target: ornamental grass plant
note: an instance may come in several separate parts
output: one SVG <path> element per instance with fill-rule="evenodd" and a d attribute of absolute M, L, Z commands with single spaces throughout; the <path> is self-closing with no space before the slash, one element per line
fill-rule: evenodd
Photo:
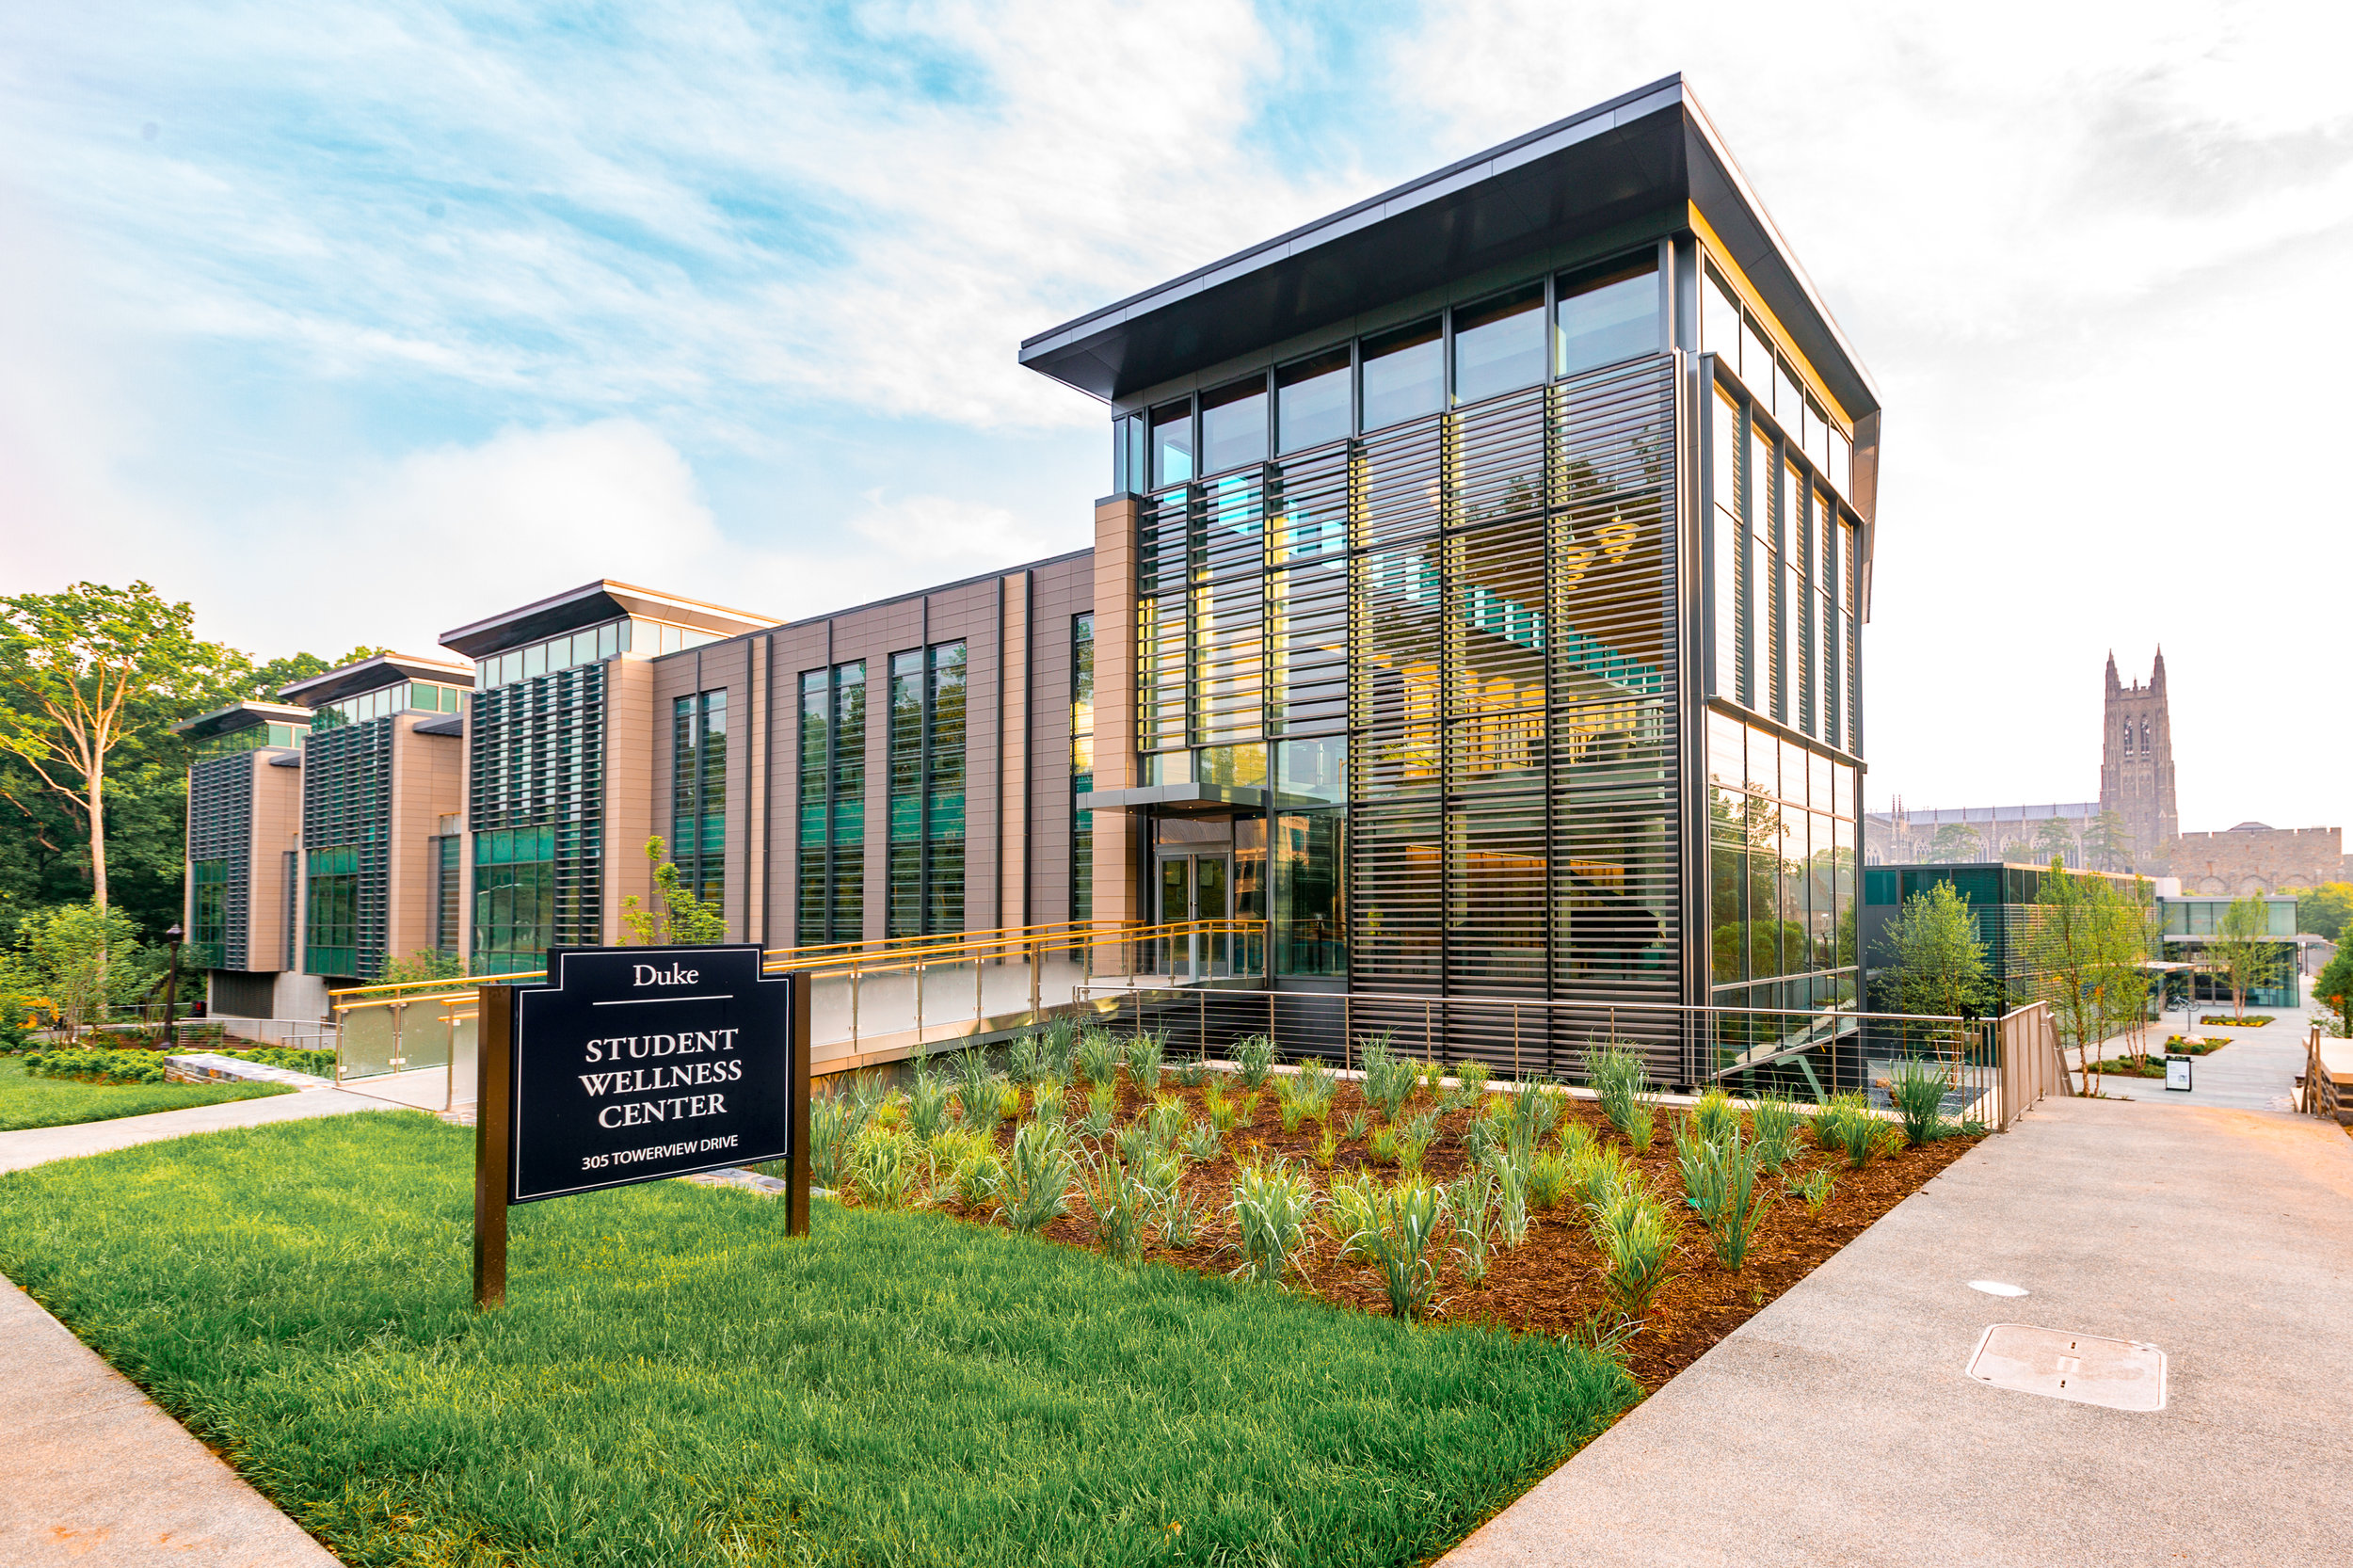
<path fill-rule="evenodd" d="M 1067 1135 L 1061 1124 L 1029 1121 L 1016 1128 L 1010 1146 L 1002 1160 L 998 1190 L 1007 1224 L 1017 1233 L 1033 1233 L 1068 1211 L 1068 1195 L 1079 1176 L 1078 1162 L 1069 1146 Z"/>
<path fill-rule="evenodd" d="M 1688 1205 L 1699 1215 L 1719 1262 L 1727 1270 L 1737 1272 L 1770 1205 L 1770 1188 L 1765 1184 L 1753 1144 L 1743 1139 L 1736 1127 L 1719 1141 L 1697 1135 L 1678 1143 L 1678 1163 Z"/>
<path fill-rule="evenodd" d="M 1259 1033 L 1245 1036 L 1236 1041 L 1232 1048 L 1241 1081 L 1246 1089 L 1260 1089 L 1269 1080 L 1276 1056 L 1276 1044 L 1269 1035 Z"/>
<path fill-rule="evenodd" d="M 1314 1185 L 1305 1173 L 1282 1160 L 1271 1165 L 1247 1164 L 1236 1171 L 1229 1211 L 1234 1220 L 1241 1263 L 1232 1272 L 1260 1284 L 1281 1286 L 1296 1258 L 1307 1249 L 1306 1222 L 1312 1217 L 1315 1202 Z"/>
<path fill-rule="evenodd" d="M 1768 1093 L 1756 1101 L 1750 1115 L 1758 1162 L 1768 1171 L 1777 1173 L 1801 1151 L 1798 1139 L 1801 1118 L 1796 1102 L 1785 1094 Z"/>
<path fill-rule="evenodd" d="M 952 1092 L 946 1080 L 938 1072 L 928 1055 L 917 1058 L 913 1064 L 907 1094 L 908 1125 L 915 1137 L 927 1142 L 936 1137 L 946 1124 Z"/>
<path fill-rule="evenodd" d="M 1378 1271 L 1394 1317 L 1404 1322 L 1418 1322 L 1429 1315 L 1434 1298 L 1436 1272 L 1430 1255 L 1446 1216 L 1445 1201 L 1438 1187 L 1414 1178 L 1400 1183 L 1382 1193 L 1375 1205 L 1374 1223 L 1350 1240 L 1348 1250 L 1369 1260 Z"/>
<path fill-rule="evenodd" d="M 1672 1256 L 1677 1231 L 1668 1211 L 1655 1197 L 1639 1188 L 1620 1192 L 1609 1208 L 1593 1215 L 1592 1229 L 1603 1257 L 1605 1288 L 1621 1319 L 1631 1321 L 1646 1317 L 1658 1292 L 1672 1276 Z"/>
<path fill-rule="evenodd" d="M 1107 1256 L 1122 1263 L 1141 1259 L 1147 1216 L 1153 1207 L 1153 1195 L 1115 1154 L 1089 1158 L 1079 1176 L 1081 1192 L 1095 1221 L 1096 1248 Z"/>
<path fill-rule="evenodd" d="M 1889 1076 L 1889 1096 L 1898 1114 L 1909 1146 L 1919 1147 L 1948 1135 L 1954 1127 L 1942 1114 L 1945 1098 L 1952 1084 L 1952 1072 L 1946 1064 L 1914 1058 L 1898 1063 Z"/>
<path fill-rule="evenodd" d="M 1098 1028 L 1083 1030 L 1074 1059 L 1076 1075 L 1092 1086 L 1108 1087 L 1115 1081 L 1120 1052 L 1118 1043 L 1112 1033 Z"/>
<path fill-rule="evenodd" d="M 1131 1082 L 1139 1094 L 1149 1096 L 1157 1094 L 1162 1078 L 1166 1037 L 1160 1032 L 1139 1031 L 1126 1042 L 1124 1055 L 1125 1064 Z"/>

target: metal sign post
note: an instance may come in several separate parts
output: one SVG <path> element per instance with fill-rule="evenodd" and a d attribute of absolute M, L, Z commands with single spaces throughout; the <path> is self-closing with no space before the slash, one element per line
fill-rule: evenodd
<path fill-rule="evenodd" d="M 477 1308 L 504 1303 L 508 1206 L 773 1160 L 787 1161 L 786 1232 L 803 1236 L 808 1230 L 808 1008 L 807 986 L 798 976 L 765 976 L 760 948 L 746 946 L 554 949 L 543 985 L 481 987 L 474 1277 Z"/>

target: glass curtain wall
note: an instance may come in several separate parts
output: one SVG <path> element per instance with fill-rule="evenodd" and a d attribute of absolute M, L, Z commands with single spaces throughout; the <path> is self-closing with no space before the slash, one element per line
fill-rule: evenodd
<path fill-rule="evenodd" d="M 888 875 L 886 932 L 891 938 L 960 932 L 964 929 L 964 878 L 966 853 L 966 647 L 961 641 L 892 655 L 889 724 Z"/>
<path fill-rule="evenodd" d="M 1719 1005 L 1801 1009 L 1853 1002 L 1858 997 L 1856 897 L 1858 773 L 1854 766 L 1724 712 L 1711 712 L 1706 722 L 1710 776 L 1710 959 L 1712 996 Z"/>
<path fill-rule="evenodd" d="M 328 881 L 323 893 L 316 883 L 306 909 L 305 970 L 312 974 L 373 981 L 383 973 L 389 932 L 392 718 L 388 716 L 339 728 L 314 728 L 303 744 L 303 848 L 311 856 L 307 874 Z"/>
<path fill-rule="evenodd" d="M 356 977 L 360 973 L 358 960 L 359 847 L 348 844 L 309 851 L 306 870 L 305 972 L 332 977 Z"/>
<path fill-rule="evenodd" d="M 1093 919 L 1093 837 L 1092 811 L 1075 808 L 1076 798 L 1093 791 L 1093 726 L 1095 652 L 1094 616 L 1090 613 L 1072 618 L 1072 681 L 1069 718 L 1071 737 L 1070 767 L 1074 800 L 1070 882 L 1070 919 L 1081 921 Z"/>
<path fill-rule="evenodd" d="M 225 968 L 229 938 L 230 860 L 223 856 L 191 861 L 189 869 L 190 891 L 190 918 L 187 937 L 187 960 L 192 967 L 203 968 Z"/>
<path fill-rule="evenodd" d="M 532 677 L 474 696 L 470 746 L 469 826 L 474 835 L 474 972 L 511 973 L 541 968 L 548 947 L 596 946 L 602 940 L 602 796 L 607 665 L 597 662 Z"/>
<path fill-rule="evenodd" d="M 803 945 L 861 941 L 864 936 L 864 822 L 867 702 L 864 661 L 854 661 L 802 674 L 799 744 L 795 941 Z"/>
<path fill-rule="evenodd" d="M 1663 356 L 1655 251 L 1601 273 L 1545 280 L 1274 370 L 1248 384 L 1204 393 L 1196 428 L 1175 403 L 1149 414 L 1153 478 L 1140 525 L 1137 699 L 1145 779 L 1269 788 L 1275 958 L 1279 972 L 1353 976 L 1358 987 L 1561 997 L 1678 995 L 1677 804 L 1673 712 L 1674 408 L 1671 361 Z M 1239 409 L 1260 422 L 1254 439 L 1231 426 Z"/>
<path fill-rule="evenodd" d="M 724 910 L 728 724 L 727 692 L 715 691 L 675 699 L 673 720 L 673 797 L 670 856 L 679 872 L 681 886 L 715 910 Z"/>

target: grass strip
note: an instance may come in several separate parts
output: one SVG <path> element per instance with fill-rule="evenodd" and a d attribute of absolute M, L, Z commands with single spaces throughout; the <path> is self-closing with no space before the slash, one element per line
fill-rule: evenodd
<path fill-rule="evenodd" d="M 514 1213 L 509 1306 L 479 1318 L 467 1307 L 471 1132 L 389 1112 L 288 1124 L 181 1140 L 0 1176 L 0 1266 L 241 1468 L 271 1498 L 353 1564 L 1193 1563 L 1410 1564 L 1434 1555 L 1600 1431 L 1638 1396 L 1617 1364 L 1557 1341 L 1482 1328 L 1420 1329 L 1162 1265 L 1121 1266 L 1078 1250 L 922 1213 L 846 1210 L 819 1200 L 809 1239 L 786 1239 L 779 1204 L 670 1181 L 533 1206 Z"/>
<path fill-rule="evenodd" d="M 16 1057 L 0 1057 L 0 1131 L 66 1126 L 289 1093 L 287 1086 L 276 1084 L 88 1083 L 28 1074 Z"/>

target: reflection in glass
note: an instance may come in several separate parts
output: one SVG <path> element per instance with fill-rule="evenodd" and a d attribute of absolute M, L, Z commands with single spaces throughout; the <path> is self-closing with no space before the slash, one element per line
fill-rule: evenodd
<path fill-rule="evenodd" d="M 1455 380 L 1454 400 L 1458 405 L 1538 383 L 1545 378 L 1542 284 L 1536 284 L 1492 300 L 1456 310 L 1454 339 Z"/>
<path fill-rule="evenodd" d="M 1212 473 L 1264 461 L 1267 456 L 1268 404 L 1263 376 L 1252 377 L 1202 395 L 1202 472 Z"/>
<path fill-rule="evenodd" d="M 1338 809 L 1285 813 L 1274 820 L 1275 932 L 1274 944 L 1278 973 L 1335 977 L 1349 972 L 1343 874 L 1346 813 Z"/>
<path fill-rule="evenodd" d="M 1350 353 L 1345 346 L 1276 369 L 1278 450 L 1286 454 L 1345 438 L 1352 431 L 1349 390 Z"/>
<path fill-rule="evenodd" d="M 1435 319 L 1364 341 L 1363 350 L 1363 428 L 1370 430 L 1435 412 L 1443 407 L 1443 371 L 1440 323 Z"/>
<path fill-rule="evenodd" d="M 1659 351 L 1658 288 L 1655 255 L 1637 264 L 1563 284 L 1557 312 L 1558 373 L 1565 375 Z"/>
<path fill-rule="evenodd" d="M 1711 269 L 1707 274 L 1702 300 L 1705 351 L 1716 353 L 1728 368 L 1738 376 L 1741 362 L 1740 328 L 1741 312 L 1727 284 Z"/>
<path fill-rule="evenodd" d="M 1346 802 L 1346 765 L 1347 741 L 1344 736 L 1288 742 L 1280 743 L 1278 791 L 1288 804 L 1294 804 L 1302 797 L 1337 804 Z"/>
<path fill-rule="evenodd" d="M 1190 400 L 1182 399 L 1152 409 L 1150 417 L 1151 482 L 1154 487 L 1188 481 L 1195 475 Z"/>

